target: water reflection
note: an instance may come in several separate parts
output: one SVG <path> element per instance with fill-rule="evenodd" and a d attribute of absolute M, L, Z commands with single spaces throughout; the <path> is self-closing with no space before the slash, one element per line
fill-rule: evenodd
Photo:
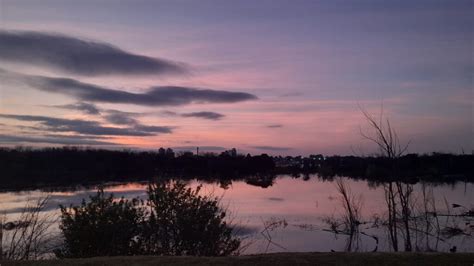
<path fill-rule="evenodd" d="M 189 186 L 194 188 L 201 184 L 203 185 L 201 193 L 212 194 L 221 199 L 221 203 L 229 211 L 229 216 L 237 227 L 237 233 L 244 238 L 244 245 L 248 245 L 244 253 L 292 251 L 344 251 L 347 247 L 347 235 L 329 233 L 324 218 L 340 215 L 343 209 L 334 182 L 321 180 L 315 177 L 303 179 L 297 179 L 284 175 L 272 180 L 271 185 L 260 186 L 266 180 L 234 181 L 223 186 L 221 182 L 204 182 L 195 180 L 187 181 Z M 58 205 L 78 204 L 83 200 L 96 192 L 96 187 L 79 187 L 56 190 L 50 189 L 0 193 L 0 212 L 6 215 L 8 220 L 14 220 L 18 217 L 27 201 L 33 201 L 46 195 L 51 196 L 45 211 L 59 215 Z M 361 216 L 363 220 L 372 220 L 375 215 L 384 215 L 386 207 L 383 188 L 367 182 L 347 179 L 346 182 L 354 195 L 361 195 L 363 205 Z M 456 183 L 458 184 L 431 186 L 439 211 L 447 210 L 446 204 L 457 203 L 469 209 L 474 207 L 474 196 L 470 192 L 474 191 L 474 183 Z M 356 236 L 357 249 L 361 251 L 385 251 L 390 250 L 384 227 L 371 227 L 371 225 L 362 225 L 364 234 Z M 135 197 L 146 198 L 146 182 L 120 184 L 114 183 L 105 185 L 105 191 L 113 193 L 117 197 L 131 198 Z M 474 244 L 471 236 L 459 236 L 448 239 L 439 245 L 439 251 L 448 251 L 456 244 L 458 252 L 474 252 Z M 276 226 L 269 231 L 273 244 L 269 245 L 268 238 L 264 232 L 268 221 L 284 221 L 287 226 Z M 415 196 L 422 192 L 422 183 L 414 185 Z M 57 225 L 54 230 L 58 230 Z M 377 240 L 372 236 L 377 236 Z"/>

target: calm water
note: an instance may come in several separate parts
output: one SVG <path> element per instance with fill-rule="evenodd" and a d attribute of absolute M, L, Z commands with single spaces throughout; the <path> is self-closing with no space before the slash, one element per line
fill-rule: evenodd
<path fill-rule="evenodd" d="M 200 184 L 204 185 L 201 193 L 210 193 L 221 198 L 222 205 L 227 208 L 231 219 L 240 228 L 239 234 L 248 246 L 243 253 L 256 253 L 290 251 L 300 252 L 305 251 L 345 251 L 348 237 L 344 235 L 336 235 L 325 230 L 330 228 L 323 220 L 328 217 L 338 217 L 342 212 L 341 201 L 334 182 L 322 181 L 315 177 L 307 181 L 300 179 L 294 179 L 288 176 L 279 176 L 273 185 L 267 188 L 263 188 L 247 184 L 243 181 L 235 181 L 226 189 L 221 188 L 218 184 L 212 184 L 195 181 L 188 182 L 190 186 L 195 187 Z M 6 192 L 0 193 L 0 212 L 5 214 L 8 221 L 14 221 L 19 215 L 22 208 L 28 200 L 33 201 L 38 198 L 49 194 L 51 199 L 45 211 L 58 214 L 58 205 L 79 204 L 81 200 L 96 192 L 95 189 L 79 188 L 71 192 L 43 192 L 38 190 L 17 192 Z M 454 185 L 439 185 L 435 186 L 427 185 L 435 194 L 438 213 L 447 213 L 447 206 L 456 203 L 470 209 L 474 208 L 474 184 L 459 183 Z M 362 215 L 366 221 L 373 220 L 374 215 L 381 217 L 385 216 L 385 207 L 384 192 L 382 187 L 372 187 L 366 182 L 347 179 L 346 181 L 353 195 L 361 197 L 363 202 Z M 358 251 L 371 251 L 377 248 L 380 252 L 389 250 L 386 233 L 383 227 L 374 228 L 370 225 L 362 225 L 361 231 L 369 235 L 375 236 L 380 239 L 377 246 L 375 239 L 363 234 L 358 237 Z M 138 196 L 146 199 L 146 183 L 130 183 L 126 184 L 112 184 L 106 187 L 105 191 L 114 193 L 116 197 L 132 198 Z M 438 251 L 447 251 L 455 244 L 459 252 L 474 252 L 474 236 L 463 235 L 448 239 L 444 242 L 439 242 Z M 453 219 L 447 223 L 465 228 L 471 228 L 471 235 L 474 218 L 458 220 Z M 261 232 L 265 226 L 272 222 L 282 221 L 268 232 L 273 243 L 268 241 Z M 420 201 L 421 184 L 416 184 L 414 193 L 416 200 Z M 458 208 L 450 212 L 459 212 L 462 208 Z M 56 223 L 54 231 L 59 231 Z M 444 217 L 441 222 L 446 222 Z"/>

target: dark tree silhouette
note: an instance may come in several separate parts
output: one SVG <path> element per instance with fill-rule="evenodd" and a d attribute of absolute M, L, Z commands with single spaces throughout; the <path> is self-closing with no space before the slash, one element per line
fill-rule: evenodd
<path fill-rule="evenodd" d="M 0 168 L 3 172 L 0 176 L 0 189 L 13 190 L 82 185 L 92 185 L 112 181 L 120 182 L 165 180 L 171 178 L 186 180 L 197 179 L 208 181 L 215 181 L 228 186 L 232 180 L 243 180 L 250 184 L 265 187 L 271 185 L 277 174 L 288 174 L 296 178 L 302 175 L 305 180 L 309 179 L 309 175 L 317 173 L 322 179 L 331 179 L 335 176 L 345 176 L 357 179 L 364 179 L 380 184 L 400 179 L 408 184 L 420 181 L 453 183 L 457 181 L 474 182 L 474 154 L 449 154 L 435 153 L 427 155 L 410 154 L 390 157 L 384 156 L 361 157 L 351 156 L 333 156 L 311 155 L 307 157 L 296 156 L 272 157 L 265 154 L 254 156 L 237 154 L 233 152 L 225 152 L 219 155 L 211 154 L 196 155 L 186 154 L 177 157 L 171 149 L 143 152 L 127 150 L 115 151 L 70 147 L 37 149 L 19 148 L 12 149 L 0 148 Z M 398 175 L 393 174 L 393 163 L 397 165 Z"/>

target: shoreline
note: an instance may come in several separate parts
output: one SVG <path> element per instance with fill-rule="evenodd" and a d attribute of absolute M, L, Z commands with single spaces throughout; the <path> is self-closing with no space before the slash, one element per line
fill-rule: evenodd
<path fill-rule="evenodd" d="M 404 252 L 394 253 L 384 253 L 380 252 L 370 253 L 352 253 L 338 252 L 326 253 L 313 252 L 309 253 L 277 253 L 235 256 L 221 257 L 194 257 L 180 256 L 172 257 L 168 256 L 102 257 L 79 259 L 51 260 L 35 261 L 2 261 L 0 265 L 67 265 L 71 266 L 76 265 L 125 265 L 129 266 L 134 265 L 269 265 L 273 266 L 282 265 L 361 265 L 365 266 L 378 265 L 473 265 L 474 261 L 474 253 L 408 253 Z"/>

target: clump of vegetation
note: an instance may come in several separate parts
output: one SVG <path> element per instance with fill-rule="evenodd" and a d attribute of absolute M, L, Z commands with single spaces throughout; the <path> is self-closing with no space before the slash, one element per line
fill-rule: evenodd
<path fill-rule="evenodd" d="M 95 196 L 91 196 L 89 202 L 83 200 L 80 206 L 61 207 L 61 222 L 60 227 L 64 237 L 64 247 L 55 251 L 56 255 L 61 258 L 69 258 L 122 255 L 134 255 L 139 253 L 140 247 L 136 237 L 140 232 L 140 228 L 144 221 L 144 210 L 137 199 L 130 200 L 122 199 L 115 201 L 112 194 L 107 196 L 101 188 Z"/>
<path fill-rule="evenodd" d="M 470 222 L 467 218 L 471 216 L 472 212 L 462 205 L 452 203 L 452 208 L 461 208 L 461 212 L 451 215 L 449 205 L 446 200 L 447 214 L 439 213 L 437 207 L 433 190 L 428 188 L 425 182 L 421 183 L 422 189 L 419 194 L 414 191 L 413 180 L 406 171 L 406 167 L 414 170 L 418 156 L 410 155 L 404 155 L 409 145 L 402 145 L 395 130 L 388 119 L 383 119 L 383 109 L 378 119 L 360 108 L 368 123 L 371 133 L 361 133 L 364 138 L 375 144 L 380 151 L 379 157 L 376 158 L 387 172 L 380 174 L 385 195 L 386 213 L 382 218 L 376 217 L 371 222 L 373 228 L 381 225 L 386 228 L 390 247 L 393 251 L 399 251 L 403 247 L 405 252 L 418 251 L 436 251 L 440 242 L 449 245 L 446 240 L 452 237 L 472 237 L 469 226 Z M 329 217 L 325 219 L 326 224 L 331 228 L 325 231 L 348 235 L 346 251 L 351 251 L 355 241 L 355 251 L 358 247 L 358 235 L 364 235 L 373 238 L 376 243 L 375 252 L 378 247 L 378 237 L 371 235 L 359 230 L 361 203 L 352 196 L 348 187 L 346 187 L 342 179 L 336 179 L 337 190 L 341 196 L 344 213 L 342 218 Z M 345 161 L 343 157 L 340 163 L 349 169 L 350 161 L 362 161 L 358 159 Z M 452 252 L 456 252 L 456 245 L 448 249 Z M 464 220 L 465 224 L 464 228 L 458 224 Z M 431 159 L 436 159 L 439 155 L 433 155 Z M 378 171 L 370 171 L 377 175 Z M 422 168 L 429 168 L 425 164 Z"/>
<path fill-rule="evenodd" d="M 288 222 L 284 219 L 278 219 L 274 217 L 272 217 L 268 220 L 264 221 L 262 220 L 263 225 L 263 229 L 260 233 L 266 241 L 267 243 L 264 254 L 265 253 L 267 253 L 271 245 L 275 246 L 283 250 L 287 250 L 285 247 L 273 241 L 273 238 L 271 232 L 279 228 L 285 228 L 288 226 Z"/>
<path fill-rule="evenodd" d="M 148 199 L 144 202 L 137 198 L 130 200 L 114 200 L 113 195 L 106 196 L 102 189 L 86 203 L 85 199 L 80 206 L 61 207 L 62 214 L 60 227 L 64 236 L 64 247 L 55 253 L 60 257 L 85 257 L 127 255 L 182 255 L 205 256 L 225 256 L 234 252 L 240 247 L 240 240 L 233 235 L 233 229 L 226 221 L 226 212 L 220 207 L 219 200 L 210 196 L 200 196 L 200 187 L 193 190 L 182 183 L 170 181 L 162 184 L 151 184 L 148 189 Z"/>
<path fill-rule="evenodd" d="M 109 181 L 128 182 L 136 180 L 147 181 L 152 177 L 170 177 L 188 180 L 198 177 L 207 180 L 217 179 L 222 180 L 240 179 L 250 175 L 271 174 L 275 167 L 272 157 L 265 154 L 255 156 L 238 154 L 235 150 L 227 151 L 218 154 L 208 154 L 194 155 L 188 152 L 175 155 L 171 149 L 154 151 L 106 150 L 76 147 L 50 148 L 38 149 L 17 147 L 16 149 L 0 147 L 0 167 L 2 171 L 0 178 L 0 189 L 10 189 L 33 188 L 40 186 L 66 186 L 93 183 L 101 183 Z"/>
<path fill-rule="evenodd" d="M 233 150 L 223 152 L 219 155 L 215 154 L 194 154 L 187 152 L 175 154 L 171 149 L 154 151 L 112 150 L 105 150 L 77 147 L 45 148 L 41 149 L 24 147 L 8 148 L 0 147 L 0 167 L 2 171 L 0 178 L 0 188 L 11 190 L 32 189 L 56 186 L 92 185 L 109 181 L 119 182 L 148 181 L 150 177 L 177 178 L 184 180 L 199 179 L 207 181 L 219 181 L 223 187 L 229 186 L 233 181 L 243 180 L 251 185 L 267 187 L 273 184 L 278 174 L 289 174 L 296 178 L 310 179 L 310 174 L 317 173 L 319 177 L 325 180 L 333 180 L 336 175 L 382 183 L 401 180 L 412 184 L 422 181 L 441 183 L 453 183 L 457 181 L 474 182 L 474 154 L 446 154 L 442 153 L 422 154 L 404 154 L 404 147 L 400 147 L 395 132 L 389 124 L 373 118 L 367 114 L 372 121 L 368 124 L 376 130 L 364 135 L 371 141 L 376 141 L 376 145 L 382 144 L 381 153 L 373 156 L 325 156 L 321 155 L 274 157 L 264 154 L 255 156 L 239 154 Z M 397 175 L 393 174 L 393 164 L 396 164 Z M 385 144 L 381 134 L 385 134 Z M 387 157 L 387 151 L 392 155 Z"/>
<path fill-rule="evenodd" d="M 378 244 L 378 240 L 372 236 L 360 231 L 359 227 L 362 223 L 362 213 L 363 202 L 361 196 L 358 197 L 352 193 L 349 187 L 342 178 L 336 178 L 336 188 L 340 196 L 343 212 L 341 217 L 327 217 L 323 220 L 330 228 L 328 231 L 338 234 L 343 234 L 348 236 L 345 251 L 356 251 L 359 247 L 359 233 L 374 238 Z"/>
<path fill-rule="evenodd" d="M 234 238 L 232 234 L 233 228 L 226 223 L 226 212 L 220 207 L 218 199 L 208 196 L 204 196 L 198 195 L 202 186 L 198 186 L 195 190 L 186 187 L 184 183 L 178 182 L 169 182 L 167 183 L 151 184 L 148 188 L 148 204 L 151 210 L 145 227 L 147 231 L 144 236 L 146 252 L 150 254 L 171 255 L 216 256 L 221 256 L 228 255 L 237 250 L 240 244 L 239 240 Z"/>

